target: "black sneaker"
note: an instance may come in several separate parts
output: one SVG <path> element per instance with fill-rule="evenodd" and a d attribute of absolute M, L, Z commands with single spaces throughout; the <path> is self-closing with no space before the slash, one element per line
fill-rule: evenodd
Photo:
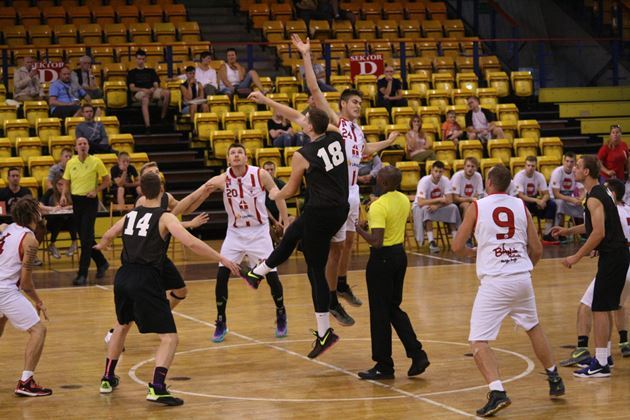
<path fill-rule="evenodd" d="M 547 379 L 549 383 L 549 395 L 553 398 L 561 396 L 565 394 L 565 387 L 562 379 L 559 375 L 556 367 L 553 372 L 547 371 Z"/>
<path fill-rule="evenodd" d="M 560 243 L 560 241 L 552 236 L 551 233 L 547 233 L 549 234 L 543 235 L 542 240 L 542 244 L 545 245 L 559 245 Z"/>
<path fill-rule="evenodd" d="M 260 283 L 264 277 L 253 272 L 253 269 L 249 269 L 248 267 L 240 266 L 240 273 L 241 277 L 245 280 L 250 288 L 254 289 L 258 289 Z"/>
<path fill-rule="evenodd" d="M 347 289 L 343 290 L 343 291 L 338 288 L 337 291 L 337 296 L 344 298 L 351 306 L 355 306 L 357 307 L 362 305 L 362 301 L 353 293 L 352 289 L 348 286 L 347 285 Z"/>
<path fill-rule="evenodd" d="M 408 376 L 410 377 L 419 375 L 423 373 L 430 364 L 426 352 L 423 350 L 421 350 L 421 354 L 417 357 L 412 358 L 412 363 L 408 371 Z"/>
<path fill-rule="evenodd" d="M 166 385 L 162 387 L 157 387 L 150 383 L 148 385 L 149 391 L 146 398 L 148 401 L 162 404 L 170 406 L 180 406 L 184 404 L 184 401 L 171 395 L 168 391 Z"/>
<path fill-rule="evenodd" d="M 319 337 L 318 333 L 314 330 L 313 333 L 316 337 L 313 347 L 312 351 L 308 354 L 308 358 L 315 358 L 323 353 L 333 346 L 340 338 L 335 334 L 333 329 L 329 328 L 326 332 L 323 337 Z"/>
<path fill-rule="evenodd" d="M 106 272 L 109 268 L 110 266 L 108 262 L 105 262 L 104 264 L 98 267 L 97 268 L 96 278 L 99 279 L 104 277 Z"/>
<path fill-rule="evenodd" d="M 87 285 L 87 278 L 84 276 L 80 275 L 73 279 L 73 285 L 76 286 L 83 286 Z"/>
<path fill-rule="evenodd" d="M 511 400 L 507 396 L 506 391 L 490 391 L 487 396 L 488 401 L 485 406 L 475 412 L 479 416 L 484 417 L 488 417 L 492 416 L 502 409 L 507 407 L 511 404 Z"/>
<path fill-rule="evenodd" d="M 358 373 L 359 378 L 365 380 L 375 380 L 394 379 L 394 372 L 387 373 L 379 371 L 376 367 L 374 367 L 366 371 L 363 371 Z"/>
<path fill-rule="evenodd" d="M 100 393 L 103 394 L 112 393 L 115 388 L 119 385 L 119 377 L 117 376 L 112 377 L 104 376 L 101 378 Z"/>
<path fill-rule="evenodd" d="M 338 304 L 329 308 L 330 314 L 343 326 L 351 326 L 355 324 L 355 320 L 348 314 L 340 303 L 336 303 Z"/>

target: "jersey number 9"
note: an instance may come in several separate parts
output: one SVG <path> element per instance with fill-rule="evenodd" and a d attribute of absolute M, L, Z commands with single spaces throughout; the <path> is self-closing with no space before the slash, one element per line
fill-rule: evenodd
<path fill-rule="evenodd" d="M 515 221 L 514 214 L 510 208 L 504 207 L 498 207 L 493 210 L 492 216 L 494 223 L 499 227 L 506 228 L 508 229 L 507 233 L 499 233 L 495 235 L 498 240 L 504 240 L 509 239 L 513 237 L 515 233 Z M 505 215 L 503 218 L 500 216 Z"/>

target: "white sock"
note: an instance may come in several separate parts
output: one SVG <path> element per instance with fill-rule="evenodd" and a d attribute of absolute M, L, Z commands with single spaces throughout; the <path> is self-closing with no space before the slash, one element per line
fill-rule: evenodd
<path fill-rule="evenodd" d="M 262 276 L 266 276 L 268 273 L 272 271 L 272 268 L 268 267 L 265 262 L 263 262 L 258 265 L 252 270 L 255 274 Z"/>
<path fill-rule="evenodd" d="M 317 329 L 319 337 L 323 337 L 328 329 L 330 328 L 329 313 L 330 312 L 318 313 L 316 312 Z"/>
<path fill-rule="evenodd" d="M 596 358 L 599 363 L 601 366 L 605 366 L 608 364 L 607 360 L 607 356 L 608 350 L 605 346 L 604 348 L 596 348 Z"/>
<path fill-rule="evenodd" d="M 610 357 L 611 355 L 611 341 L 608 341 L 607 348 L 607 357 Z"/>
<path fill-rule="evenodd" d="M 546 368 L 547 372 L 552 373 L 555 371 L 556 367 L 555 363 L 554 365 L 550 366 L 552 367 Z"/>
<path fill-rule="evenodd" d="M 504 391 L 504 388 L 501 381 L 499 380 L 497 380 L 490 383 L 489 386 L 490 391 Z"/>
<path fill-rule="evenodd" d="M 22 382 L 24 382 L 26 381 L 33 376 L 34 372 L 32 371 L 23 371 L 21 379 Z"/>
<path fill-rule="evenodd" d="M 553 220 L 551 219 L 547 220 L 545 220 L 545 226 L 543 231 L 543 235 L 547 235 L 550 233 L 553 226 Z"/>
<path fill-rule="evenodd" d="M 433 231 L 427 231 L 427 237 L 429 242 L 435 241 L 434 240 L 434 238 Z"/>
<path fill-rule="evenodd" d="M 452 230 L 452 236 L 453 240 L 455 239 L 457 232 L 455 229 L 453 232 Z"/>

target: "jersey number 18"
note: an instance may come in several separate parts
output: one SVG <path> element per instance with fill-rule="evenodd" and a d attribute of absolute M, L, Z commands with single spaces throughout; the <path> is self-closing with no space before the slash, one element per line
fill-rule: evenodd
<path fill-rule="evenodd" d="M 335 167 L 341 164 L 344 160 L 344 153 L 341 145 L 337 140 L 333 143 L 329 144 L 327 148 L 323 148 L 323 147 L 318 150 L 317 154 L 324 162 L 326 172 L 330 171 Z"/>

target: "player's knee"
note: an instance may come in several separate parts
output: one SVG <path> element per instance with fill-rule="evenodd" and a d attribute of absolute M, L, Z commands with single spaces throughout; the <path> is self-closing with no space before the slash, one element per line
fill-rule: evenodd
<path fill-rule="evenodd" d="M 179 341 L 178 335 L 175 333 L 171 333 L 167 334 L 162 334 L 160 337 L 161 341 L 165 344 L 169 345 L 170 346 L 177 346 L 177 345 Z"/>
<path fill-rule="evenodd" d="M 217 272 L 217 281 L 226 281 L 229 279 L 230 273 L 229 269 L 223 266 L 220 266 Z"/>
<path fill-rule="evenodd" d="M 187 287 L 183 287 L 175 290 L 172 290 L 169 295 L 178 300 L 183 300 L 187 297 L 187 293 L 188 293 Z"/>
<path fill-rule="evenodd" d="M 41 336 L 43 339 L 46 335 L 47 329 L 45 325 L 41 322 L 39 322 L 33 326 L 28 330 L 32 335 L 37 336 Z"/>

